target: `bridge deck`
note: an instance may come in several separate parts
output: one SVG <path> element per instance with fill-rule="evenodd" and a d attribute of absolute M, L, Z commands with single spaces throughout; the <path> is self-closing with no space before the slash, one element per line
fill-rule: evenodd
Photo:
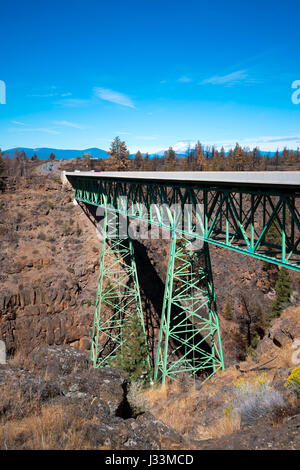
<path fill-rule="evenodd" d="M 76 172 L 65 172 L 65 176 L 80 176 L 96 178 L 121 179 L 140 181 L 180 183 L 187 184 L 199 183 L 206 185 L 222 184 L 220 185 L 250 186 L 292 188 L 300 190 L 300 171 L 290 172 L 282 172 L 278 171 L 268 172 L 133 172 L 108 172 L 78 171 Z"/>

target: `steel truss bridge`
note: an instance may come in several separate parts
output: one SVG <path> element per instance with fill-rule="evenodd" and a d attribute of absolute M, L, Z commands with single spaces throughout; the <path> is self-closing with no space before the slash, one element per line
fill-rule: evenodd
<path fill-rule="evenodd" d="M 145 327 L 132 236 L 120 236 L 120 226 L 129 220 L 169 231 L 170 248 L 154 373 L 155 380 L 178 379 L 179 374 L 202 375 L 209 377 L 224 366 L 209 248 L 211 244 L 300 272 L 300 172 L 72 172 L 66 172 L 65 175 L 74 188 L 75 200 L 85 204 L 100 207 L 102 215 L 102 243 L 91 347 L 91 358 L 95 367 L 101 367 L 109 364 L 123 344 L 124 326 L 135 314 L 143 328 L 147 344 L 147 332 Z"/>

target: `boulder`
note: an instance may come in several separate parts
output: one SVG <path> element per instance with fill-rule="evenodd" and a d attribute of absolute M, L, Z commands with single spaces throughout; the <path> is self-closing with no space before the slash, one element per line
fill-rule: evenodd
<path fill-rule="evenodd" d="M 8 366 L 0 366 L 0 416 L 4 415 L 6 419 L 19 419 L 31 413 L 41 406 L 42 403 L 60 394 L 60 391 L 54 382 L 47 382 L 27 371 L 21 370 L 17 370 Z"/>
<path fill-rule="evenodd" d="M 56 377 L 61 375 L 64 376 L 76 371 L 78 372 L 87 371 L 89 367 L 89 362 L 88 357 L 84 354 L 79 352 L 76 348 L 68 346 L 48 346 L 42 345 L 35 348 L 29 355 L 29 359 L 33 366 L 35 371 L 46 372 L 50 376 Z"/>
<path fill-rule="evenodd" d="M 126 398 L 128 377 L 124 372 L 111 368 L 103 368 L 95 369 L 91 368 L 87 371 L 78 371 L 65 376 L 56 376 L 56 382 L 62 394 L 67 397 L 72 398 L 79 398 L 90 399 L 90 403 L 95 399 L 105 403 L 108 413 L 113 416 L 118 416 L 126 418 L 131 414 L 130 408 Z"/>
<path fill-rule="evenodd" d="M 290 316 L 286 316 L 273 320 L 272 325 L 266 332 L 264 337 L 258 344 L 257 349 L 257 353 L 260 354 L 268 353 L 279 348 L 284 347 L 293 343 L 294 339 L 300 338 L 300 326 L 299 317 L 296 315 L 292 315 Z M 286 311 L 285 315 L 288 315 L 288 311 Z"/>

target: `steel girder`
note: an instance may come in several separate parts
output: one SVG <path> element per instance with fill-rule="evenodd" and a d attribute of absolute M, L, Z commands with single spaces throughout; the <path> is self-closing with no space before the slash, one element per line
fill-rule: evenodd
<path fill-rule="evenodd" d="M 143 328 L 145 337 L 145 343 L 147 344 L 141 301 L 132 240 L 129 238 L 121 240 L 118 236 L 118 226 L 119 218 L 105 210 L 104 220 L 102 226 L 102 240 L 99 271 L 95 307 L 93 330 L 92 335 L 90 356 L 95 368 L 98 367 L 109 365 L 110 361 L 114 358 L 117 352 L 123 345 L 123 332 L 125 324 L 133 315 L 137 316 Z M 110 229 L 110 236 L 108 239 L 108 233 Z"/>
<path fill-rule="evenodd" d="M 81 176 L 69 176 L 70 180 L 75 190 L 75 198 L 81 201 L 98 206 L 102 206 L 105 198 L 112 209 L 119 213 L 160 226 L 170 227 L 169 222 L 157 217 L 156 206 L 178 204 L 184 212 L 185 205 L 191 205 L 196 213 L 198 205 L 202 205 L 203 216 L 199 222 L 203 224 L 202 233 L 194 235 L 206 242 L 232 250 L 237 252 L 298 271 L 300 271 L 300 193 L 287 189 L 281 191 L 275 188 L 266 189 L 258 191 L 250 187 L 236 187 L 199 185 L 184 183 L 162 183 L 127 180 L 92 178 Z M 268 241 L 268 234 L 275 224 L 278 234 L 277 241 L 272 243 Z M 184 234 L 184 229 L 176 227 L 176 233 Z M 121 200 L 126 198 L 126 203 Z"/>
<path fill-rule="evenodd" d="M 187 373 L 195 377 L 200 373 L 208 378 L 218 370 L 224 368 L 224 364 L 214 290 L 208 245 L 206 242 L 199 251 L 188 251 L 192 241 L 185 238 L 177 239 L 175 231 L 173 231 L 170 246 L 170 251 L 160 329 L 154 378 L 165 383 L 167 378 L 176 380 L 180 374 Z"/>

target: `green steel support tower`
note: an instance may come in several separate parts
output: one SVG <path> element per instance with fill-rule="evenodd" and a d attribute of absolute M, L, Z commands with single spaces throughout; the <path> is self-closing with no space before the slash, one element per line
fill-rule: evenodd
<path fill-rule="evenodd" d="M 133 315 L 137 315 L 139 321 L 143 328 L 146 342 L 146 335 L 142 310 L 139 285 L 137 275 L 133 246 L 131 238 L 123 239 L 118 237 L 119 219 L 118 215 L 109 213 L 106 208 L 103 225 L 99 272 L 96 297 L 93 330 L 92 335 L 90 356 L 95 367 L 102 367 L 109 364 L 122 347 L 123 343 L 123 329 L 125 324 Z"/>
<path fill-rule="evenodd" d="M 203 248 L 197 252 L 189 251 L 190 240 L 183 238 L 177 239 L 173 231 L 170 246 L 169 261 L 167 273 L 165 290 L 154 378 L 158 380 L 161 376 L 163 384 L 167 378 L 176 380 L 181 373 L 188 373 L 193 376 L 202 371 L 207 378 L 219 369 L 223 369 L 224 365 L 214 291 L 208 243 L 204 244 Z"/>

